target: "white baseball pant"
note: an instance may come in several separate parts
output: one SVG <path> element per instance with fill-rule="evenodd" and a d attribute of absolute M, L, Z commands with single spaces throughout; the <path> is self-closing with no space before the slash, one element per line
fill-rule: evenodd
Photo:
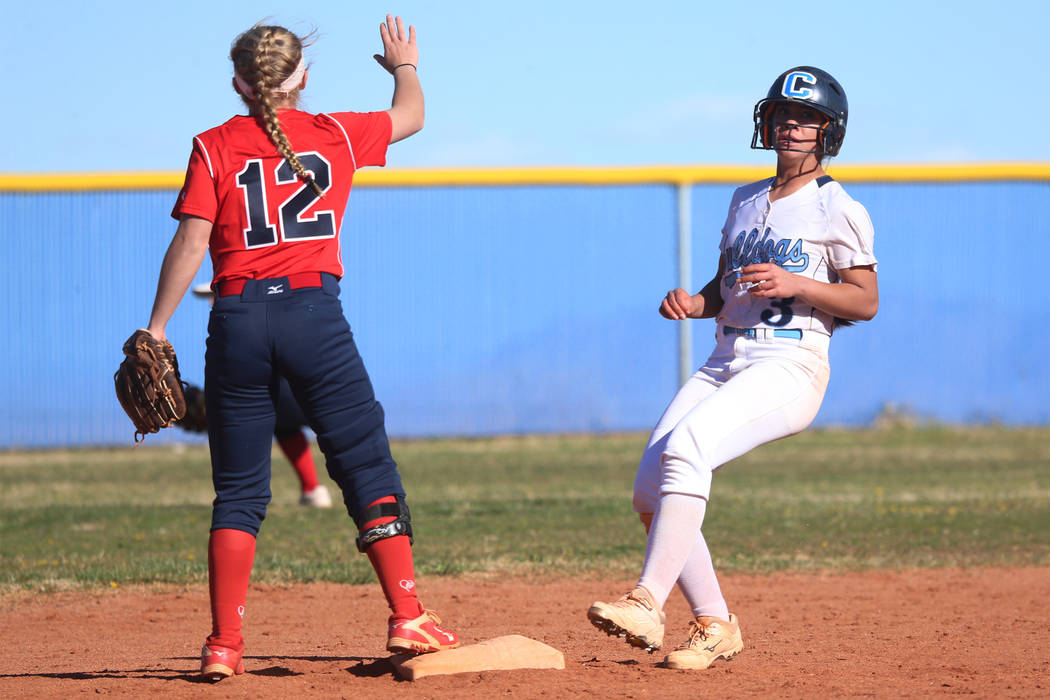
<path fill-rule="evenodd" d="M 634 487 L 634 507 L 637 513 L 654 513 L 661 494 L 678 493 L 709 499 L 712 472 L 723 464 L 752 450 L 756 446 L 798 433 L 813 421 L 821 404 L 829 378 L 828 349 L 829 335 L 803 330 L 803 339 L 775 337 L 772 329 L 757 329 L 755 338 L 725 333 L 720 325 L 717 331 L 717 345 L 708 360 L 679 390 L 657 424 L 640 461 Z"/>

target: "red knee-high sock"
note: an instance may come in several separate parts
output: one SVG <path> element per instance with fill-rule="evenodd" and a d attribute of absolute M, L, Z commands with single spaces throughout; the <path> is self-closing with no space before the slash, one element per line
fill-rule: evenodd
<path fill-rule="evenodd" d="M 368 548 L 367 554 L 376 573 L 391 610 L 393 619 L 413 619 L 421 615 L 424 610 L 417 598 L 411 544 L 408 536 L 402 535 L 377 541 Z M 362 530 L 372 527 L 393 522 L 396 518 L 392 516 L 386 516 L 363 523 Z M 396 498 L 392 495 L 375 500 L 369 507 L 379 504 L 396 502 Z"/>
<path fill-rule="evenodd" d="M 212 632 L 206 642 L 225 647 L 240 650 L 244 648 L 244 640 L 242 634 L 242 620 L 257 539 L 250 533 L 233 529 L 218 529 L 211 532 L 208 551 L 209 569 L 209 585 L 212 615 Z"/>
<path fill-rule="evenodd" d="M 279 447 L 290 462 L 298 475 L 303 493 L 314 490 L 318 485 L 318 481 L 315 464 L 308 440 L 303 433 L 299 432 L 278 440 Z"/>

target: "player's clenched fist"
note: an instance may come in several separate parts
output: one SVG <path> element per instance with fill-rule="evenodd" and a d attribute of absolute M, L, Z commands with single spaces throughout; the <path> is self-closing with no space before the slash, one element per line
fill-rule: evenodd
<path fill-rule="evenodd" d="M 659 310 L 662 316 L 671 320 L 684 320 L 690 317 L 697 309 L 697 300 L 685 290 L 681 288 L 677 288 L 668 292 L 660 306 Z"/>
<path fill-rule="evenodd" d="M 384 55 L 375 54 L 374 58 L 383 68 L 392 74 L 399 68 L 406 70 L 409 65 L 414 70 L 418 65 L 418 51 L 414 26 L 410 25 L 406 34 L 401 18 L 387 14 L 385 23 L 380 25 L 380 33 L 384 49 Z"/>

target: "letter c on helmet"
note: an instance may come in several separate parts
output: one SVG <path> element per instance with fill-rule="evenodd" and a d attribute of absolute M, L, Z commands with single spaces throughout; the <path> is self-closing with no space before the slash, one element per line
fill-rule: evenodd
<path fill-rule="evenodd" d="M 799 99 L 806 99 L 812 96 L 813 92 L 811 88 L 798 86 L 799 81 L 811 85 L 815 85 L 818 81 L 812 74 L 805 72 L 797 71 L 788 74 L 784 80 L 783 87 L 781 92 L 785 97 Z"/>

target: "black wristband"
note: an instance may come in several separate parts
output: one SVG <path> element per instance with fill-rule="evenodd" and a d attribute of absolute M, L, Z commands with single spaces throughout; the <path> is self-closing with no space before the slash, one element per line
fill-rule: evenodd
<path fill-rule="evenodd" d="M 418 70 L 416 65 L 415 64 L 407 63 L 401 63 L 403 64 L 399 64 L 392 69 L 392 72 L 396 71 L 398 68 L 406 66 L 411 66 L 414 70 Z"/>

